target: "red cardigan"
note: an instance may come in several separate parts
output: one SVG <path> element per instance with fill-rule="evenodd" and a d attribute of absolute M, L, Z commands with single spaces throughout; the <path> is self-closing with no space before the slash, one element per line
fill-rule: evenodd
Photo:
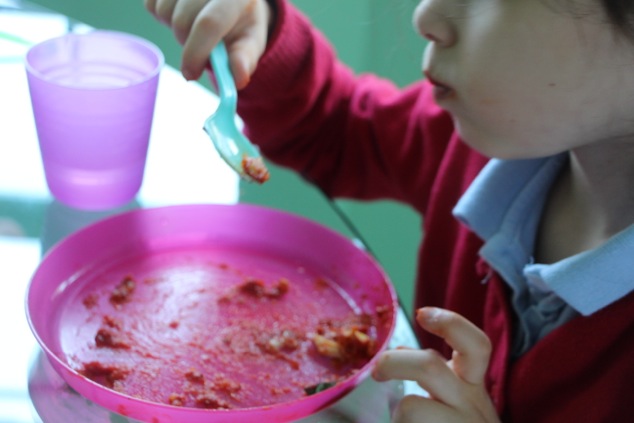
<path fill-rule="evenodd" d="M 477 256 L 482 241 L 452 217 L 451 209 L 487 160 L 460 141 L 453 127 L 451 117 L 434 104 L 429 87 L 424 81 L 401 90 L 390 83 L 373 76 L 355 76 L 337 60 L 330 46 L 299 12 L 288 3 L 277 0 L 278 24 L 271 37 L 268 48 L 247 88 L 240 92 L 239 112 L 245 121 L 247 133 L 270 159 L 296 170 L 334 196 L 362 199 L 391 199 L 408 204 L 423 215 L 424 242 L 420 249 L 415 306 L 435 305 L 456 311 L 482 328 L 492 340 L 494 350 L 487 378 L 491 395 L 503 420 L 507 422 L 634 422 L 634 294 L 630 295 L 589 317 L 578 317 L 552 332 L 519 359 L 512 361 L 509 356 L 510 339 L 514 324 L 505 283 Z M 438 339 L 418 331 L 422 345 L 450 353 Z"/>

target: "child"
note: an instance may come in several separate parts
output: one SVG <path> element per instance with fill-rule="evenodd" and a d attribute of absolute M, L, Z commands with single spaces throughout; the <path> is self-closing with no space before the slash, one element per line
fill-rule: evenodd
<path fill-rule="evenodd" d="M 234 78 L 240 88 L 239 110 L 249 136 L 271 160 L 293 168 L 333 196 L 361 199 L 390 198 L 413 206 L 424 218 L 424 242 L 420 249 L 416 299 L 419 339 L 426 350 L 393 350 L 383 354 L 374 372 L 375 379 L 413 379 L 430 393 L 430 398 L 408 397 L 400 402 L 393 420 L 401 422 L 624 422 L 634 417 L 634 277 L 631 267 L 634 243 L 634 3 L 626 0 L 423 0 L 414 13 L 414 26 L 429 42 L 422 65 L 426 80 L 402 90 L 372 75 L 356 76 L 338 61 L 326 41 L 290 3 L 282 0 L 146 0 L 146 7 L 173 30 L 184 47 L 182 73 L 190 80 L 202 76 L 210 50 L 223 37 L 228 46 Z"/>

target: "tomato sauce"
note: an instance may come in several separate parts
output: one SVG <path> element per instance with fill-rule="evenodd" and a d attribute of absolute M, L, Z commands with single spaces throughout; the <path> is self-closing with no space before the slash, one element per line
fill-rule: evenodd
<path fill-rule="evenodd" d="M 270 174 L 263 161 L 262 158 L 258 157 L 256 158 L 248 156 L 244 156 L 241 163 L 242 168 L 245 173 L 249 176 L 256 182 L 261 184 L 265 182 L 270 178 Z"/>

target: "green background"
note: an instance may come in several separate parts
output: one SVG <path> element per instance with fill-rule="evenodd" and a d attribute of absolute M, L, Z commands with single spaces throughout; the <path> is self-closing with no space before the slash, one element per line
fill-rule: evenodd
<path fill-rule="evenodd" d="M 372 72 L 390 79 L 402 87 L 419 78 L 424 41 L 412 30 L 411 17 L 417 2 L 412 0 L 293 0 L 294 4 L 308 16 L 316 26 L 323 31 L 335 47 L 340 58 L 357 72 Z M 337 201 L 339 206 L 361 231 L 370 249 L 381 263 L 395 285 L 405 309 L 410 314 L 418 245 L 421 237 L 419 216 L 406 206 L 386 201 L 363 203 L 349 201 Z M 169 65 L 179 69 L 181 50 L 170 30 L 157 22 L 145 9 L 142 0 L 34 0 L 39 4 L 97 28 L 119 30 L 137 34 L 154 42 L 162 49 Z M 247 184 L 241 185 L 241 201 L 261 204 L 283 209 L 306 216 L 351 236 L 342 221 L 318 192 L 293 173 L 273 166 L 271 180 L 262 186 Z M 200 80 L 205 86 L 210 87 L 208 80 Z"/>

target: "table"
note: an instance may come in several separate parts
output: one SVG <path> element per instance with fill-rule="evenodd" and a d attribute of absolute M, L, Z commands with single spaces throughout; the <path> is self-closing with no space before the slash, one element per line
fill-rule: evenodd
<path fill-rule="evenodd" d="M 144 182 L 137 198 L 131 203 L 118 209 L 101 212 L 86 212 L 72 209 L 55 201 L 48 192 L 40 159 L 23 62 L 23 56 L 30 44 L 70 31 L 83 32 L 92 29 L 60 14 L 18 0 L 0 0 L 0 56 L 0 281 L 3 285 L 3 293 L 0 297 L 0 338 L 3 346 L 0 355 L 0 422 L 131 422 L 134 421 L 106 410 L 74 393 L 51 368 L 31 333 L 25 317 L 24 300 L 27 284 L 41 257 L 51 246 L 73 231 L 111 214 L 132 208 L 195 203 L 235 204 L 241 201 L 240 182 L 236 174 L 220 159 L 200 125 L 217 103 L 216 97 L 200 84 L 185 81 L 176 70 L 166 67 L 161 74 Z M 388 422 L 391 407 L 403 395 L 409 393 L 425 394 L 416 384 L 408 382 L 377 383 L 369 379 L 339 402 L 302 422 Z M 392 345 L 418 346 L 406 318 L 401 311 Z"/>

